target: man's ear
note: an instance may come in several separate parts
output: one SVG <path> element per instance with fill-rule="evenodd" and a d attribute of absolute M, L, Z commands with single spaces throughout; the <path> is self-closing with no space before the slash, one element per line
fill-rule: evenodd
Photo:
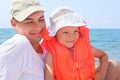
<path fill-rule="evenodd" d="M 14 19 L 12 18 L 10 21 L 13 28 L 16 28 L 16 23 Z"/>

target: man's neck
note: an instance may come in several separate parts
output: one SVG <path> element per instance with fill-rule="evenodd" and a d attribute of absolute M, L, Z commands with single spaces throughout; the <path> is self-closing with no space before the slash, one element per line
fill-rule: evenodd
<path fill-rule="evenodd" d="M 39 43 L 34 43 L 36 44 L 32 44 L 33 47 L 37 53 L 42 54 L 43 52 L 42 48 Z"/>

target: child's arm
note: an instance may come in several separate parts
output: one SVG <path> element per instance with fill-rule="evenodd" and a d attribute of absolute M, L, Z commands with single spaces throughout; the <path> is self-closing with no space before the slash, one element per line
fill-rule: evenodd
<path fill-rule="evenodd" d="M 54 78 L 53 65 L 52 56 L 49 52 L 46 56 L 45 61 L 45 80 L 54 80 Z"/>
<path fill-rule="evenodd" d="M 107 72 L 108 62 L 108 58 L 107 54 L 103 51 L 99 49 L 92 47 L 93 53 L 94 51 L 94 56 L 99 59 L 100 63 L 99 67 L 96 69 L 95 78 L 95 80 L 104 80 Z"/>

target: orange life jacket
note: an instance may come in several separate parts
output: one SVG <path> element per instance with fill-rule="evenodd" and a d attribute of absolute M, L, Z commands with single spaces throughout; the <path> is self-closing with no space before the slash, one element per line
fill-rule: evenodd
<path fill-rule="evenodd" d="M 93 80 L 94 75 L 95 71 L 95 68 L 94 55 L 92 51 L 92 50 L 89 39 L 89 29 L 85 27 L 80 27 L 79 30 L 81 36 L 79 38 L 74 47 L 74 61 L 71 57 L 70 54 L 71 54 L 69 50 L 65 47 L 58 43 L 55 37 L 48 37 L 48 35 L 46 35 L 44 36 L 45 40 L 44 40 L 42 45 L 47 48 L 50 53 L 52 54 L 53 60 L 54 71 L 54 75 L 56 79 L 57 80 Z"/>

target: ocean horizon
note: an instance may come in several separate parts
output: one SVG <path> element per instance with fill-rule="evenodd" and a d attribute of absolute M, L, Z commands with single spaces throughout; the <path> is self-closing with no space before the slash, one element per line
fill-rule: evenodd
<path fill-rule="evenodd" d="M 96 47 L 97 48 L 104 50 L 108 55 L 109 59 L 120 61 L 120 54 L 119 56 L 120 52 L 120 29 L 90 29 L 90 39 L 92 46 Z M 16 32 L 15 33 L 14 29 L 10 28 L 0 28 L 0 44 L 1 44 L 5 41 L 13 36 Z"/>

